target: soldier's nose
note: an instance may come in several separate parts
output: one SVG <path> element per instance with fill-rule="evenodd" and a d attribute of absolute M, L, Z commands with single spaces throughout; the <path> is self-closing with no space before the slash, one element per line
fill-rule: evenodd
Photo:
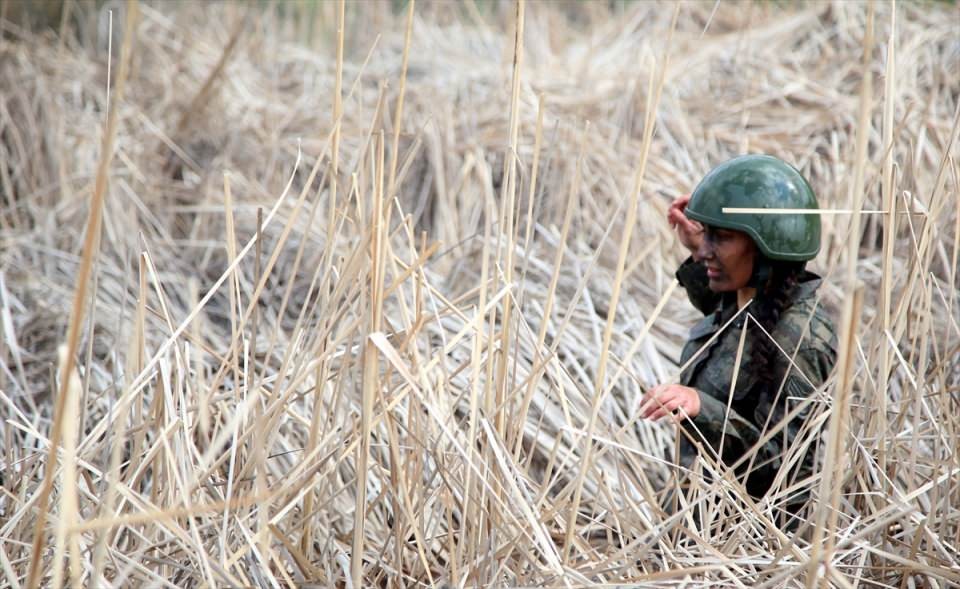
<path fill-rule="evenodd" d="M 707 239 L 703 239 L 693 256 L 696 261 L 701 261 L 713 258 L 713 252 L 711 247 L 709 247 Z"/>

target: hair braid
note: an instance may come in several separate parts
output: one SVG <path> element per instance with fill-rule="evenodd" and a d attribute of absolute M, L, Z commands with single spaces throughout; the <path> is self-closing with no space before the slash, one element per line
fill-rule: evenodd
<path fill-rule="evenodd" d="M 760 256 L 757 263 L 769 265 L 769 278 L 759 287 L 755 302 L 752 306 L 751 314 L 756 321 L 768 334 L 772 334 L 782 312 L 790 304 L 790 294 L 796 285 L 805 267 L 805 262 L 793 262 L 773 261 Z M 758 376 L 758 383 L 767 386 L 778 386 L 783 374 L 777 375 L 773 369 L 779 351 L 773 341 L 758 329 L 753 340 L 753 350 L 750 362 L 752 372 Z"/>

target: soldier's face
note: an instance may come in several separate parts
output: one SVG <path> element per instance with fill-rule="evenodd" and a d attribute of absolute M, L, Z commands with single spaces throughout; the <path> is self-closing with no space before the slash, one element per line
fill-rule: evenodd
<path fill-rule="evenodd" d="M 709 288 L 715 292 L 731 292 L 746 287 L 752 274 L 754 261 L 756 254 L 756 247 L 752 239 L 745 233 L 733 230 L 705 226 L 702 241 L 694 257 L 705 264 L 709 281 Z"/>

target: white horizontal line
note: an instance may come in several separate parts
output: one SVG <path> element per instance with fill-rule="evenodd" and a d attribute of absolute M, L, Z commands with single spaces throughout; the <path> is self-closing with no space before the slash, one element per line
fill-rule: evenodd
<path fill-rule="evenodd" d="M 723 207 L 721 212 L 726 213 L 753 214 L 855 214 L 857 211 L 850 209 L 823 209 L 791 208 L 751 208 Z M 860 210 L 860 214 L 884 214 L 888 211 L 882 210 Z M 908 214 L 908 211 L 896 211 L 900 214 Z M 923 213 L 914 213 L 917 214 L 925 214 Z"/>

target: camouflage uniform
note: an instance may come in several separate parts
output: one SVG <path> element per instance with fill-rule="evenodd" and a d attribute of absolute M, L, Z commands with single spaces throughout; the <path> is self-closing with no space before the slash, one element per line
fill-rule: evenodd
<path fill-rule="evenodd" d="M 789 358 L 776 350 L 771 385 L 758 382 L 756 371 L 750 369 L 753 338 L 766 337 L 752 321 L 746 339 L 728 416 L 727 407 L 741 330 L 749 307 L 681 373 L 680 384 L 694 388 L 700 393 L 701 406 L 699 415 L 683 424 L 693 440 L 705 441 L 717 452 L 723 435 L 722 459 L 730 466 L 746 453 L 763 435 L 776 427 L 786 414 L 824 382 L 835 364 L 837 343 L 835 331 L 822 306 L 816 304 L 815 292 L 822 280 L 814 274 L 805 272 L 788 296 L 789 302 L 772 331 L 773 338 L 788 355 L 797 350 L 792 370 Z M 719 294 L 710 291 L 704 265 L 689 259 L 677 270 L 677 278 L 685 288 L 691 303 L 706 315 L 692 330 L 682 352 L 681 364 L 686 364 L 737 311 L 736 293 Z M 794 440 L 811 409 L 809 405 L 760 447 L 747 474 L 748 459 L 737 470 L 737 474 L 751 495 L 758 498 L 769 489 L 782 463 L 782 453 Z M 814 465 L 814 446 L 813 443 L 792 475 L 798 481 L 810 476 Z M 681 463 L 687 467 L 692 463 L 698 451 L 684 435 L 680 435 Z M 805 494 L 798 494 L 788 502 L 787 510 L 794 513 L 806 499 Z M 784 374 L 786 380 L 778 396 Z"/>

